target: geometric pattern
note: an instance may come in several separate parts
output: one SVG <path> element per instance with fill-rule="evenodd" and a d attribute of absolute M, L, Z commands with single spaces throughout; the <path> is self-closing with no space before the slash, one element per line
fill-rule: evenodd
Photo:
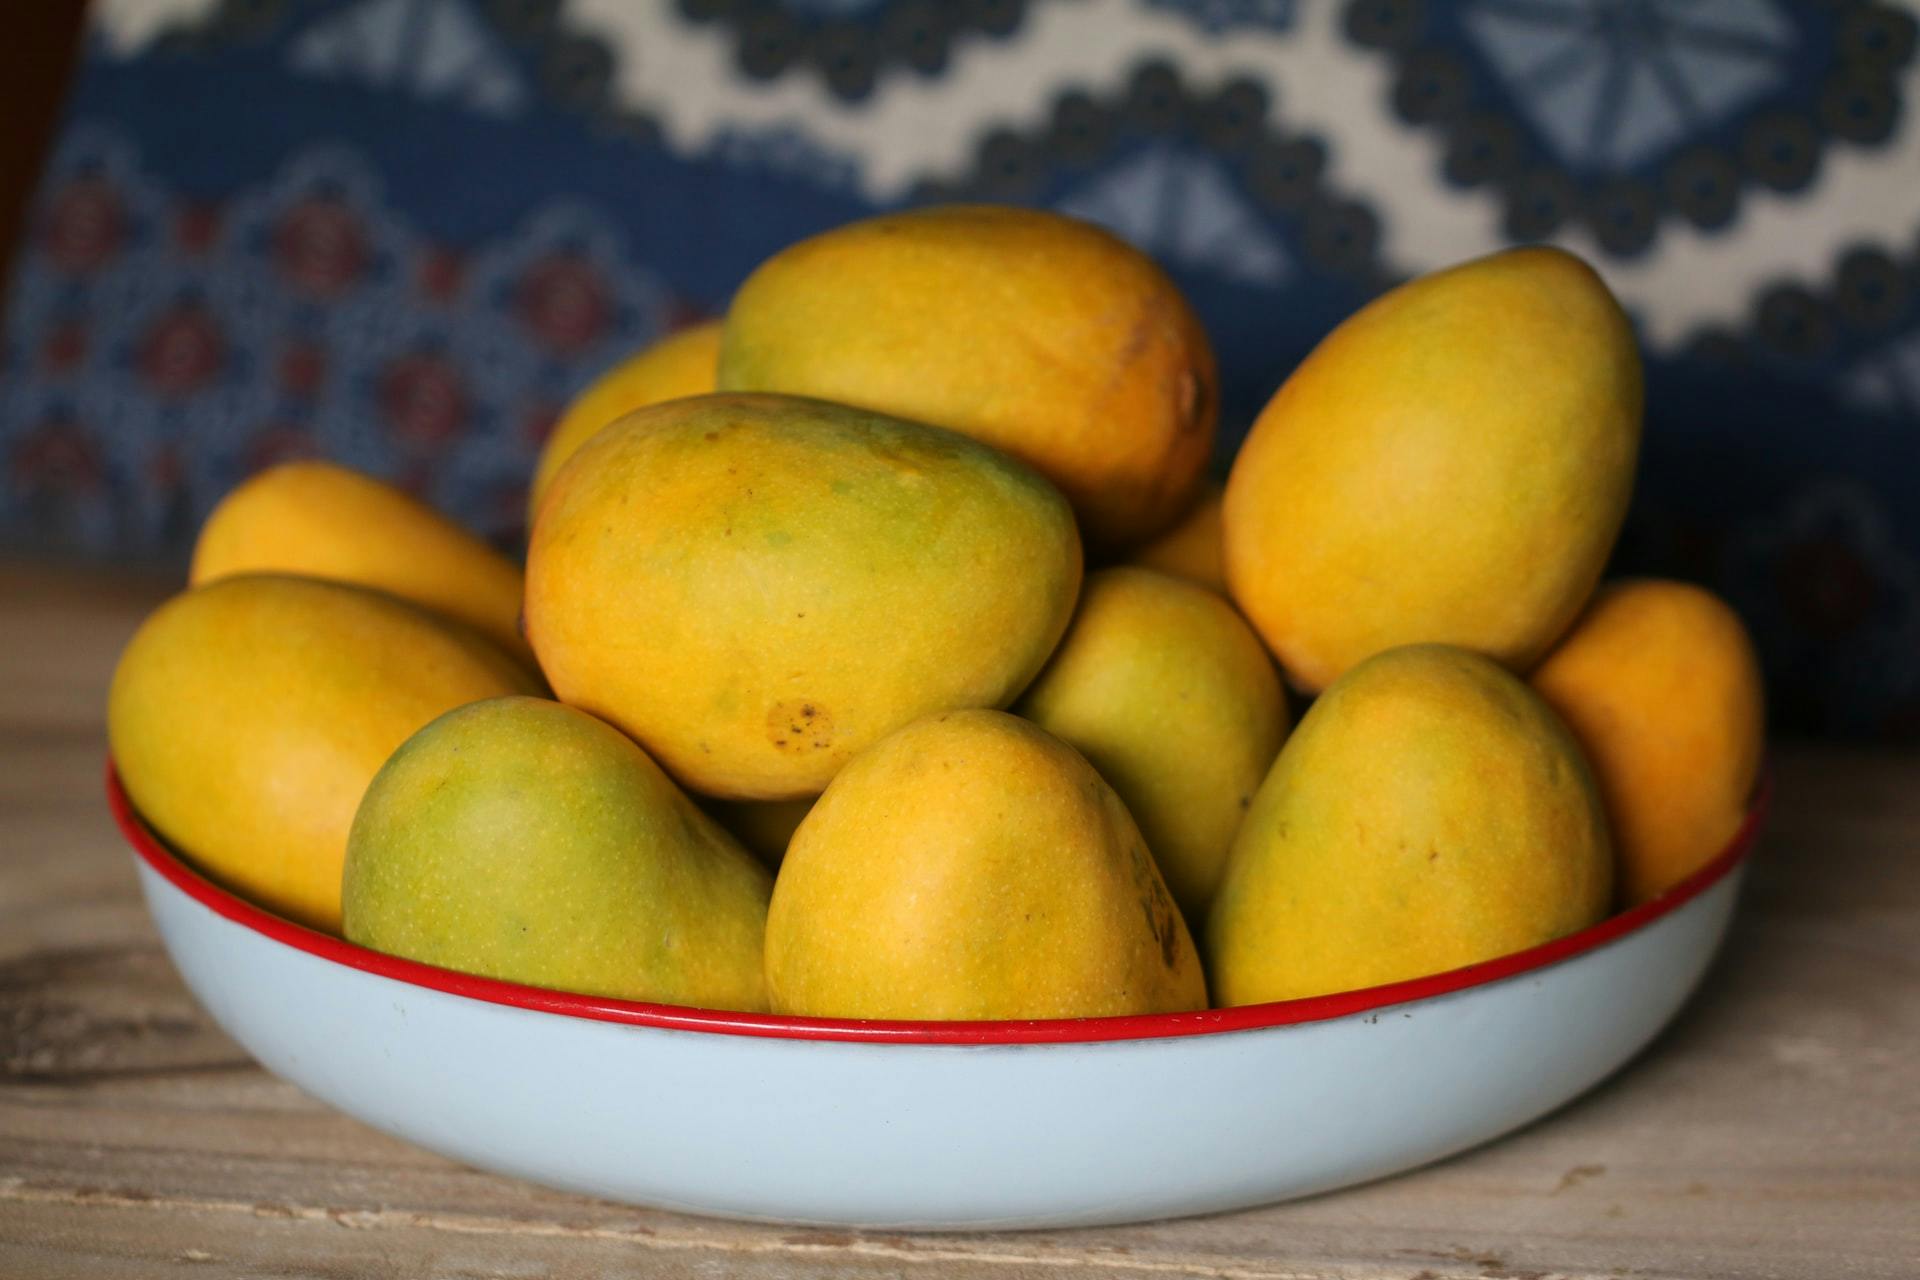
<path fill-rule="evenodd" d="M 1630 311 L 1647 361 L 1647 418 L 1637 494 L 1613 568 L 1698 579 L 1726 594 L 1756 631 L 1778 721 L 1808 731 L 1920 738 L 1920 128 L 1913 14 L 1877 0 L 1458 0 L 1101 0 L 99 0 L 67 117 L 35 199 L 0 317 L 0 544 L 72 553 L 179 558 L 210 505 L 239 478 L 279 457 L 320 454 L 393 478 L 510 549 L 518 546 L 530 462 L 563 404 L 599 371 L 666 330 L 721 311 L 747 270 L 793 238 L 882 210 L 940 200 L 993 200 L 1057 208 L 1103 224 L 1154 254 L 1195 303 L 1221 360 L 1220 469 L 1266 397 L 1330 327 L 1394 281 L 1512 243 L 1552 239 L 1593 261 Z"/>

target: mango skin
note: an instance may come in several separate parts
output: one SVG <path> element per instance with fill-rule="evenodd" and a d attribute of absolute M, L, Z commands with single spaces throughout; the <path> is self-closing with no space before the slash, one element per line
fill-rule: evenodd
<path fill-rule="evenodd" d="M 341 870 L 354 811 L 374 773 L 401 742 L 442 712 L 481 698 L 536 691 L 534 682 L 517 664 L 476 634 L 452 627 L 426 611 L 380 592 L 313 579 L 273 575 L 245 575 L 221 579 L 170 599 L 145 620 L 121 656 L 109 691 L 108 730 L 114 760 L 133 805 L 172 845 L 201 869 L 247 899 L 310 927 L 336 933 L 339 927 Z"/>
<path fill-rule="evenodd" d="M 635 410 L 671 399 L 715 391 L 721 324 L 717 319 L 676 331 L 639 351 L 601 375 L 572 400 L 542 447 L 530 485 L 528 521 L 531 526 L 547 488 L 563 463 L 601 428 Z"/>
<path fill-rule="evenodd" d="M 206 519 L 194 550 L 188 581 L 195 586 L 243 573 L 288 573 L 372 587 L 419 604 L 476 629 L 507 652 L 531 664 L 533 656 L 517 627 L 524 580 L 519 567 L 474 535 L 407 493 L 350 468 L 319 461 L 298 461 L 264 469 L 230 492 Z"/>
<path fill-rule="evenodd" d="M 534 527 L 525 610 L 529 636 L 557 695 L 625 730 L 684 785 L 720 799 L 788 799 L 816 793 L 861 749 L 926 712 L 1007 704 L 1030 682 L 1066 627 L 1081 580 L 1080 547 L 1069 509 L 1056 490 L 1029 469 L 961 435 L 842 406 L 779 396 L 718 395 L 677 400 L 641 410 L 595 436 L 561 471 Z"/>
<path fill-rule="evenodd" d="M 705 807 L 712 817 L 737 840 L 765 864 L 776 867 L 780 864 L 794 832 L 810 810 L 817 797 L 806 796 L 794 799 L 777 801 L 710 801 Z"/>
<path fill-rule="evenodd" d="M 1553 248 L 1523 248 L 1502 252 L 1415 280 L 1380 297 L 1337 327 L 1291 375 L 1256 421 L 1229 474 L 1223 511 L 1224 561 L 1233 596 L 1297 685 L 1316 691 L 1370 655 L 1400 644 L 1440 641 L 1474 649 L 1525 672 L 1574 620 L 1596 584 L 1626 512 L 1640 437 L 1642 374 L 1630 326 L 1601 279 L 1577 257 Z"/>
<path fill-rule="evenodd" d="M 1203 487 L 1197 500 L 1173 526 L 1134 553 L 1131 563 L 1189 580 L 1224 596 L 1230 593 L 1225 574 L 1222 525 L 1223 486 L 1210 482 Z"/>
<path fill-rule="evenodd" d="M 1054 656 L 1015 710 L 1081 752 L 1124 801 L 1188 920 L 1203 921 L 1222 874 L 1230 844 L 1255 791 L 1265 777 L 1285 737 L 1289 717 L 1279 676 L 1259 639 L 1225 600 L 1197 585 L 1143 568 L 1117 567 L 1089 574 L 1074 621 Z"/>
<path fill-rule="evenodd" d="M 766 959 L 769 994 L 775 1011 L 804 1015 L 915 1019 L 1053 1018 L 1173 1011 L 1205 1007 L 1204 981 L 1191 937 L 1123 803 L 1077 752 L 1037 727 L 999 711 L 960 711 L 924 718 L 881 741 L 842 770 L 798 829 L 778 875 L 768 916 Z"/>
<path fill-rule="evenodd" d="M 1302 718 L 1260 789 L 1235 841 L 1206 932 L 1215 1002 L 1236 1005 L 1332 993 L 1438 973 L 1527 948 L 1579 930 L 1603 918 L 1611 895 L 1612 860 L 1602 804 L 1586 763 L 1564 725 L 1519 679 L 1484 657 L 1451 646 L 1423 645 L 1392 649 L 1360 664 L 1327 689 Z"/>
<path fill-rule="evenodd" d="M 1635 578 L 1603 586 L 1577 624 L 1533 674 L 1532 685 L 1566 722 L 1584 748 L 1604 797 L 1613 833 L 1622 906 L 1653 898 L 1687 877 L 1724 848 L 1743 824 L 1760 771 L 1764 745 L 1764 688 L 1755 649 L 1738 615 L 1714 594 L 1687 583 Z"/>
<path fill-rule="evenodd" d="M 771 876 L 626 737 L 585 713 L 545 699 L 508 696 L 475 703 L 444 714 L 407 740 L 376 774 L 354 819 L 343 877 L 344 930 L 348 940 L 391 954 L 483 976 L 590 995 L 752 1011 L 765 1010 L 762 943 Z"/>
<path fill-rule="evenodd" d="M 1091 544 L 1127 546 L 1160 531 L 1188 505 L 1210 454 L 1218 404 L 1216 360 L 1199 321 L 1174 284 L 1149 258 L 1100 228 L 1055 213 L 1006 207 L 962 205 L 927 208 L 862 220 L 792 245 L 762 264 L 739 289 L 726 315 L 718 377 L 721 390 L 784 392 L 842 402 L 958 430 L 1031 464 L 1066 493 Z"/>

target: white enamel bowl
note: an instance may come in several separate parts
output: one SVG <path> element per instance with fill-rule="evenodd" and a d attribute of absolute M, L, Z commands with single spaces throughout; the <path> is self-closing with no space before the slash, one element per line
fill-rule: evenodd
<path fill-rule="evenodd" d="M 1238 1208 L 1323 1191 L 1408 1169 L 1493 1138 L 1565 1103 L 1625 1063 L 1668 1022 L 1697 984 L 1724 935 L 1765 805 L 1764 790 L 1738 837 L 1713 862 L 1667 895 L 1555 943 L 1448 974 L 1336 996 L 1185 1014 L 1052 1022 L 883 1023 L 759 1016 L 584 997 L 482 979 L 385 956 L 270 916 L 200 877 L 153 836 L 109 772 L 109 802 L 134 852 L 147 902 L 177 969 L 212 1016 L 268 1069 L 370 1125 L 472 1165 L 614 1200 L 734 1217 L 844 1226 L 980 1229 L 1115 1223 Z"/>

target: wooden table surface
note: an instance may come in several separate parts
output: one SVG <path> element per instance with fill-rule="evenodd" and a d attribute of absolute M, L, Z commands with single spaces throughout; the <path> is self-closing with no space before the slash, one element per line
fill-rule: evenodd
<path fill-rule="evenodd" d="M 130 859 L 106 816 L 100 789 L 104 687 L 120 645 L 168 587 L 164 580 L 0 563 L 0 1277 L 423 1277 L 656 1275 L 1001 1277 L 1070 1275 L 1542 1280 L 1546 1277 L 1920 1277 L 1920 757 L 1782 743 L 1775 815 L 1726 950 L 1695 1001 L 1645 1055 L 1592 1093 L 1521 1132 L 1434 1167 L 1353 1190 L 1238 1214 L 1114 1229 L 951 1236 L 846 1233 L 740 1225 L 598 1202 L 471 1170 L 369 1130 L 266 1074 L 212 1024 L 179 983 L 143 911 Z"/>

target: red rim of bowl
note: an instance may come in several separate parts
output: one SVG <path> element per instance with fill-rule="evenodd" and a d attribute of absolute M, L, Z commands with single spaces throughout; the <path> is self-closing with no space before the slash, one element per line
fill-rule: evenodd
<path fill-rule="evenodd" d="M 1252 1030 L 1330 1020 L 1465 990 L 1533 972 L 1597 949 L 1671 913 L 1724 878 L 1748 856 L 1769 810 L 1773 790 L 1770 771 L 1763 776 L 1745 820 L 1727 847 L 1705 865 L 1660 896 L 1613 915 L 1581 931 L 1526 950 L 1438 974 L 1352 991 L 1252 1005 L 1171 1013 L 1072 1019 L 965 1021 L 856 1020 L 748 1013 L 642 1002 L 559 991 L 467 974 L 377 952 L 281 918 L 232 894 L 201 875 L 168 848 L 135 812 L 110 759 L 106 769 L 106 790 L 112 814 L 133 850 L 150 868 L 191 899 L 225 919 L 299 951 L 375 975 L 453 995 L 553 1014 L 653 1028 L 787 1039 L 949 1045 L 1036 1044 L 1136 1040 Z"/>

